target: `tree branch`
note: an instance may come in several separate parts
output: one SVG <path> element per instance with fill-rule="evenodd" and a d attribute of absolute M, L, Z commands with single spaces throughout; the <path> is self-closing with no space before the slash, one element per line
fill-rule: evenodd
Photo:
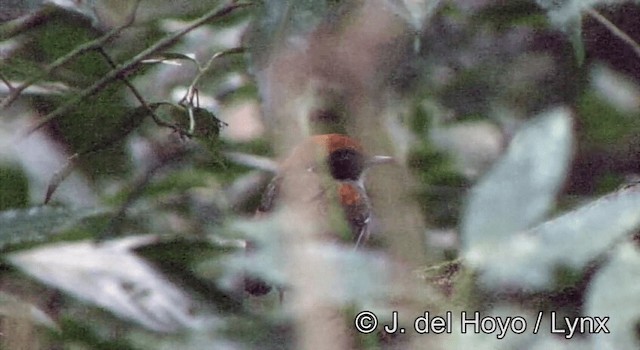
<path fill-rule="evenodd" d="M 165 49 L 173 44 L 180 38 L 194 29 L 210 21 L 222 18 L 233 11 L 237 9 L 245 8 L 254 5 L 251 3 L 237 3 L 233 1 L 221 8 L 213 10 L 201 17 L 185 28 L 166 37 L 121 65 L 116 69 L 112 70 L 101 79 L 55 110 L 44 117 L 39 123 L 28 130 L 26 135 L 29 135 L 42 127 L 51 121 L 66 113 L 83 100 L 91 96 L 105 88 L 108 84 L 117 79 L 140 63 L 143 60 L 148 58 L 154 54 Z"/>
<path fill-rule="evenodd" d="M 640 45 L 632 38 L 627 34 L 621 30 L 614 24 L 601 14 L 597 11 L 589 7 L 586 11 L 590 16 L 603 25 L 614 35 L 629 45 L 633 50 L 638 57 L 640 57 Z"/>
<path fill-rule="evenodd" d="M 137 0 L 135 5 L 133 8 L 131 13 L 124 24 L 110 31 L 106 34 L 99 38 L 81 45 L 62 57 L 45 67 L 43 72 L 28 79 L 20 85 L 14 88 L 11 92 L 0 104 L 0 110 L 4 109 L 11 105 L 20 95 L 25 89 L 44 78 L 48 76 L 56 69 L 64 65 L 76 57 L 88 51 L 94 50 L 99 48 L 122 32 L 123 30 L 131 25 L 135 19 L 135 16 L 140 0 Z"/>

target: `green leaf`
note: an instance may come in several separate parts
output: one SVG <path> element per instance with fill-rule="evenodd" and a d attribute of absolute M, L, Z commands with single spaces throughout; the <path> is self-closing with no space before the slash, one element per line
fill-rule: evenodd
<path fill-rule="evenodd" d="M 52 4 L 61 8 L 81 14 L 89 19 L 95 24 L 99 23 L 99 19 L 95 12 L 93 1 L 81 1 L 59 0 L 48 0 L 47 3 Z"/>
<path fill-rule="evenodd" d="M 19 208 L 26 207 L 29 202 L 29 182 L 22 170 L 5 164 L 4 166 L 0 166 L 0 210 L 4 210 L 12 208 Z"/>
<path fill-rule="evenodd" d="M 162 350 L 172 350 L 176 349 L 187 350 L 216 349 L 250 349 L 273 350 L 295 349 L 294 327 L 287 318 L 279 317 L 264 317 L 258 314 L 254 314 L 248 317 L 230 317 L 214 327 L 185 334 L 158 337 L 148 333 L 134 332 L 128 337 L 137 349 Z"/>
<path fill-rule="evenodd" d="M 569 111 L 565 109 L 555 109 L 528 122 L 512 140 L 505 155 L 493 168 L 472 190 L 466 207 L 462 224 L 462 242 L 465 253 L 482 251 L 482 254 L 491 254 L 492 247 L 507 238 L 540 222 L 551 207 L 567 171 L 571 149 L 572 138 Z"/>
<path fill-rule="evenodd" d="M 134 130 L 139 127 L 146 117 L 150 115 L 152 110 L 153 112 L 162 104 L 158 103 L 148 104 L 148 108 L 142 105 L 137 107 L 128 109 L 126 113 L 113 125 L 107 125 L 101 130 L 96 139 L 92 140 L 87 148 L 78 152 L 80 156 L 106 149 L 121 141 Z"/>
<path fill-rule="evenodd" d="M 218 138 L 221 128 L 227 124 L 219 119 L 212 113 L 206 109 L 198 107 L 193 108 L 194 123 L 195 122 L 194 136 L 208 140 L 214 140 Z"/>
<path fill-rule="evenodd" d="M 582 36 L 582 26 L 579 20 L 572 22 L 568 27 L 569 37 L 576 56 L 577 62 L 579 66 L 582 66 L 584 62 L 586 53 Z"/>
<path fill-rule="evenodd" d="M 69 158 L 62 168 L 56 171 L 49 182 L 45 196 L 44 203 L 48 204 L 56 190 L 63 181 L 72 173 L 79 161 L 86 158 L 89 154 L 105 150 L 124 140 L 124 138 L 140 126 L 146 117 L 151 114 L 151 111 L 155 111 L 162 103 L 154 103 L 147 106 L 139 106 L 128 110 L 115 125 L 105 125 L 103 129 L 99 129 L 95 139 L 89 141 L 87 146 Z"/>
<path fill-rule="evenodd" d="M 590 286 L 587 294 L 584 314 L 591 317 L 609 317 L 607 325 L 612 334 L 599 333 L 590 335 L 594 349 L 640 349 L 640 342 L 638 338 L 638 327 L 640 320 L 640 269 L 640 253 L 637 246 L 631 243 L 626 243 L 617 248 L 611 260 L 605 264 L 595 277 Z"/>
<path fill-rule="evenodd" d="M 131 346 L 126 339 L 119 337 L 114 337 L 110 340 L 107 335 L 110 332 L 105 332 L 99 325 L 74 319 L 69 317 L 65 317 L 59 321 L 59 331 L 51 334 L 52 339 L 67 344 L 72 343 L 75 347 L 82 343 L 81 349 L 108 350 L 116 349 L 121 350 L 133 350 L 140 349 Z"/>

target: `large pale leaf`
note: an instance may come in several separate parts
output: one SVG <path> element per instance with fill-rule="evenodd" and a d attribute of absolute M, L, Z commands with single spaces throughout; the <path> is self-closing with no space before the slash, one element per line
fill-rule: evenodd
<path fill-rule="evenodd" d="M 603 254 L 615 243 L 640 226 L 640 185 L 636 184 L 604 197 L 545 223 L 531 230 L 518 233 L 494 244 L 490 251 L 479 246 L 467 252 L 467 259 L 472 265 L 481 267 L 481 280 L 490 287 L 499 288 L 504 285 L 519 286 L 524 288 L 539 289 L 549 288 L 554 281 L 554 272 L 561 266 L 577 269 L 585 268 L 586 264 Z"/>
<path fill-rule="evenodd" d="M 260 278 L 273 285 L 289 286 L 293 283 L 301 283 L 317 285 L 318 298 L 335 304 L 366 305 L 378 303 L 398 291 L 402 286 L 392 283 L 400 267 L 387 256 L 363 249 L 356 250 L 352 247 L 326 242 L 315 242 L 304 245 L 286 245 L 281 242 L 286 237 L 283 233 L 282 220 L 287 220 L 287 214 L 285 210 L 274 213 L 274 217 L 254 222 L 237 222 L 235 228 L 243 231 L 258 248 L 247 251 L 240 251 L 227 257 L 206 262 L 200 265 L 200 272 L 209 275 L 222 268 L 226 275 L 222 282 L 231 287 L 237 277 L 247 273 Z M 316 274 L 307 266 L 292 266 L 291 261 L 296 259 L 293 255 L 304 256 L 306 261 L 336 268 L 323 270 L 327 275 L 320 276 Z"/>
<path fill-rule="evenodd" d="M 579 64 L 582 64 L 585 56 L 584 45 L 582 38 L 582 17 L 584 12 L 589 9 L 599 5 L 623 3 L 628 0 L 535 0 L 539 6 L 547 11 L 547 15 L 552 25 L 565 32 L 568 36 L 574 48 Z"/>
<path fill-rule="evenodd" d="M 467 204 L 462 225 L 463 248 L 466 252 L 475 251 L 481 246 L 485 248 L 484 253 L 489 254 L 495 244 L 517 232 L 528 228 L 541 221 L 552 205 L 557 192 L 565 176 L 571 151 L 571 125 L 569 111 L 565 109 L 556 109 L 536 118 L 523 126 L 522 130 L 513 138 L 505 155 L 494 167 L 473 189 Z"/>
<path fill-rule="evenodd" d="M 611 260 L 598 273 L 592 282 L 587 295 L 584 315 L 592 317 L 610 317 L 606 325 L 612 334 L 600 333 L 591 336 L 594 349 L 640 349 L 640 341 L 638 341 L 638 325 L 640 321 L 640 274 L 640 253 L 637 246 L 630 243 L 619 246 Z"/>
<path fill-rule="evenodd" d="M 158 272 L 147 263 L 132 252 L 135 247 L 154 242 L 158 237 L 150 235 L 134 236 L 102 243 L 87 241 L 51 245 L 9 255 L 8 261 L 23 271 L 47 284 L 60 289 L 78 298 L 106 309 L 121 317 L 132 320 L 149 329 L 162 332 L 170 332 L 185 328 L 202 327 L 210 318 L 197 313 L 197 305 L 180 289 L 168 281 Z"/>

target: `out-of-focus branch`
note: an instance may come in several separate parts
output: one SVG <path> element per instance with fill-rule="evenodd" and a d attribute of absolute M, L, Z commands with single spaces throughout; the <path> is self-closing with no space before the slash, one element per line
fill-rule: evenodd
<path fill-rule="evenodd" d="M 614 35 L 629 45 L 637 56 L 640 57 L 640 45 L 632 38 L 627 34 L 621 30 L 614 24 L 596 10 L 590 8 L 586 10 L 590 16 L 603 25 Z"/>
<path fill-rule="evenodd" d="M 75 97 L 44 117 L 39 123 L 28 130 L 26 135 L 29 135 L 43 126 L 66 113 L 83 100 L 95 94 L 103 89 L 114 80 L 118 79 L 136 66 L 142 61 L 174 44 L 180 38 L 194 29 L 210 21 L 222 18 L 235 10 L 248 7 L 254 5 L 251 3 L 237 3 L 233 1 L 220 8 L 213 10 L 204 15 L 185 28 L 164 38 L 121 65 L 116 69 L 112 70 L 101 79 L 82 91 Z"/>
<path fill-rule="evenodd" d="M 0 110 L 10 106 L 20 95 L 24 90 L 35 83 L 51 74 L 56 69 L 64 65 L 76 57 L 88 51 L 98 49 L 118 35 L 125 29 L 131 25 L 134 21 L 138 6 L 140 0 L 137 0 L 130 14 L 124 24 L 110 31 L 106 34 L 99 38 L 81 45 L 67 54 L 45 67 L 43 72 L 32 77 L 13 89 L 9 95 L 0 103 Z"/>
<path fill-rule="evenodd" d="M 38 10 L 8 21 L 3 23 L 0 27 L 0 41 L 6 40 L 31 29 L 35 28 L 43 23 L 48 19 L 50 15 L 56 11 L 56 7 L 52 6 L 44 6 Z"/>

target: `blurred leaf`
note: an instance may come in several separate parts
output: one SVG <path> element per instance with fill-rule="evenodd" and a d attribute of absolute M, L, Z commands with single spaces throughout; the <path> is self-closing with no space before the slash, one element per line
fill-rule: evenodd
<path fill-rule="evenodd" d="M 564 339 L 546 331 L 549 326 L 543 321 L 539 333 L 535 334 L 532 331 L 536 321 L 535 316 L 536 316 L 524 310 L 511 307 L 496 307 L 479 313 L 482 320 L 486 315 L 495 319 L 499 318 L 503 320 L 510 318 L 521 317 L 526 321 L 526 330 L 520 334 L 511 333 L 508 329 L 503 338 L 498 338 L 499 330 L 491 333 L 485 332 L 474 332 L 472 326 L 467 326 L 465 333 L 461 332 L 460 327 L 460 322 L 454 322 L 453 336 L 448 337 L 446 349 L 502 350 L 523 349 L 528 349 L 535 350 L 539 349 L 554 350 L 572 350 L 587 349 L 587 342 L 580 339 L 574 338 L 569 342 Z M 473 318 L 473 312 L 467 311 L 467 318 Z M 460 318 L 460 312 L 456 315 Z M 516 321 L 513 325 L 519 325 Z"/>
<path fill-rule="evenodd" d="M 68 317 L 63 319 L 59 323 L 60 327 L 60 331 L 51 333 L 52 338 L 61 342 L 72 343 L 75 345 L 80 344 L 87 346 L 87 348 L 97 350 L 110 350 L 114 349 L 123 350 L 131 350 L 138 349 L 128 344 L 129 342 L 121 338 L 107 339 L 99 327 L 92 323 L 77 321 Z"/>
<path fill-rule="evenodd" d="M 234 349 L 229 341 L 223 338 L 213 330 L 207 330 L 205 331 L 191 332 L 185 335 L 181 334 L 173 337 L 158 337 L 151 334 L 140 332 L 135 332 L 129 336 L 130 342 L 137 349 L 162 350 L 172 350 L 176 349 L 187 350 L 194 350 L 209 349 L 213 350 L 222 349 Z"/>
<path fill-rule="evenodd" d="M 27 206 L 29 202 L 29 183 L 27 178 L 23 172 L 19 169 L 11 167 L 4 167 L 0 167 L 0 211 L 15 208 L 22 208 Z"/>
<path fill-rule="evenodd" d="M 29 32 L 29 36 L 37 46 L 37 50 L 25 52 L 20 55 L 23 59 L 35 61 L 40 64 L 49 64 L 75 50 L 79 46 L 97 38 L 101 33 L 93 28 L 90 19 L 76 14 L 76 12 L 57 11 L 40 25 Z M 49 75 L 48 79 L 56 78 L 61 79 L 67 79 L 71 82 L 83 81 L 88 83 L 104 74 L 108 71 L 108 65 L 102 64 L 101 57 L 95 52 L 88 51 L 76 57 L 65 65 L 63 70 L 59 70 Z M 89 76 L 87 80 L 81 80 L 85 75 Z"/>
<path fill-rule="evenodd" d="M 73 209 L 49 207 L 46 206 L 42 207 L 34 207 L 27 209 L 5 211 L 0 213 L 0 248 L 9 244 L 16 244 L 43 240 L 50 235 L 54 235 L 85 218 L 103 212 L 101 209 Z"/>
<path fill-rule="evenodd" d="M 0 68 L 2 69 L 2 73 L 7 75 L 7 77 L 18 80 L 23 80 L 30 77 L 42 75 L 44 71 L 42 67 L 38 63 L 31 60 L 24 59 L 17 57 L 11 57 L 7 59 L 0 62 Z M 53 78 L 48 76 L 46 80 L 50 80 Z"/>
<path fill-rule="evenodd" d="M 547 11 L 547 15 L 552 25 L 563 31 L 568 35 L 579 65 L 583 64 L 585 57 L 585 50 L 582 35 L 582 21 L 583 11 L 601 4 L 621 3 L 627 0 L 536 0 L 538 5 Z"/>
<path fill-rule="evenodd" d="M 552 23 L 561 28 L 565 28 L 569 24 L 573 25 L 580 24 L 581 17 L 584 10 L 600 5 L 608 5 L 616 3 L 623 3 L 628 0 L 536 0 L 536 3 L 542 8 L 547 11 L 547 14 Z"/>
<path fill-rule="evenodd" d="M 554 281 L 554 273 L 560 267 L 565 266 L 574 269 L 584 268 L 586 264 L 605 253 L 612 245 L 640 226 L 640 185 L 634 185 L 613 193 L 540 225 L 529 231 L 518 233 L 487 246 L 472 247 L 466 255 L 469 262 L 482 269 L 481 280 L 489 287 L 496 289 L 505 286 L 516 286 L 533 289 L 548 289 Z"/>
<path fill-rule="evenodd" d="M 594 91 L 602 99 L 606 101 L 617 110 L 626 113 L 637 113 L 640 109 L 640 85 L 636 83 L 633 79 L 603 65 L 596 65 L 590 72 L 590 81 Z M 621 121 L 616 118 L 612 118 L 616 124 Z M 618 137 L 614 137 L 610 139 L 615 139 Z M 589 98 L 593 99 L 594 95 Z M 638 119 L 636 118 L 628 118 L 631 119 Z M 609 126 L 614 128 L 614 125 Z M 629 126 L 623 126 L 626 128 Z"/>
<path fill-rule="evenodd" d="M 96 15 L 94 8 L 95 2 L 100 0 L 83 0 L 79 1 L 75 0 L 45 0 L 44 3 L 52 4 L 61 8 L 78 13 L 88 18 L 95 24 L 99 23 L 99 19 Z"/>
<path fill-rule="evenodd" d="M 26 302 L 14 295 L 8 294 L 4 292 L 0 292 L 0 315 L 9 318 L 26 318 L 37 324 L 45 326 L 49 328 L 55 328 L 56 326 L 55 322 L 43 311 L 34 305 Z"/>
<path fill-rule="evenodd" d="M 555 109 L 528 122 L 513 138 L 505 155 L 482 180 L 477 183 L 472 190 L 467 204 L 462 224 L 462 234 L 463 248 L 468 255 L 471 251 L 481 254 L 491 254 L 493 247 L 512 235 L 541 221 L 552 205 L 567 171 L 571 149 L 571 123 L 568 109 Z"/>
<path fill-rule="evenodd" d="M 580 66 L 584 63 L 585 57 L 585 49 L 583 40 L 582 35 L 582 27 L 581 23 L 578 19 L 577 21 L 573 22 L 568 25 L 568 33 L 570 41 L 574 50 L 574 53 L 576 57 L 578 65 Z"/>
<path fill-rule="evenodd" d="M 87 148 L 78 152 L 80 156 L 86 155 L 86 154 L 103 150 L 122 140 L 130 133 L 140 126 L 146 117 L 150 115 L 150 110 L 154 112 L 161 103 L 153 103 L 146 106 L 141 105 L 137 107 L 128 109 L 124 115 L 118 119 L 120 121 L 112 125 L 106 125 L 96 139 L 93 140 Z"/>
<path fill-rule="evenodd" d="M 207 276 L 217 278 L 201 278 L 193 271 L 200 262 L 209 259 L 215 261 L 238 248 L 222 244 L 214 244 L 203 239 L 188 239 L 180 238 L 145 246 L 136 249 L 136 253 L 149 260 L 182 286 L 200 294 L 206 300 L 216 306 L 216 311 L 223 312 L 237 312 L 242 309 L 240 300 L 229 293 L 221 290 L 216 284 L 216 279 L 221 276 Z"/>
<path fill-rule="evenodd" d="M 212 350 L 239 349 L 281 350 L 294 348 L 294 333 L 292 324 L 281 318 L 265 317 L 256 314 L 248 317 L 231 317 L 215 327 L 206 330 L 191 332 L 187 334 L 160 338 L 141 332 L 135 332 L 129 337 L 133 345 L 140 349 L 163 350 L 172 350 L 176 349 L 187 350 L 195 350 L 208 349 Z"/>
<path fill-rule="evenodd" d="M 322 21 L 333 1 L 323 0 L 266 0 L 259 3 L 260 7 L 256 12 L 252 30 L 250 35 L 251 49 L 253 64 L 260 68 L 266 61 L 272 50 L 277 49 L 288 37 L 302 35 L 311 31 Z"/>
<path fill-rule="evenodd" d="M 633 114 L 627 114 L 610 104 L 615 101 L 612 97 L 597 96 L 593 91 L 589 91 L 580 96 L 578 103 L 578 110 L 582 131 L 580 137 L 582 146 L 589 149 L 602 148 L 610 151 L 629 152 L 628 147 L 623 140 L 635 137 L 637 131 L 640 126 L 640 120 Z"/>
<path fill-rule="evenodd" d="M 257 315 L 249 318 L 239 319 L 232 322 L 228 323 L 224 333 L 227 337 L 239 344 L 243 345 L 248 348 L 258 348 L 268 350 L 275 350 L 294 349 L 296 344 L 295 339 L 294 326 L 290 321 L 285 318 L 274 318 L 260 317 Z"/>
<path fill-rule="evenodd" d="M 597 333 L 590 336 L 594 349 L 640 349 L 640 343 L 638 335 L 640 320 L 640 285 L 638 281 L 640 277 L 640 253 L 637 246 L 631 243 L 625 243 L 616 249 L 611 260 L 604 265 L 594 278 L 590 286 L 586 299 L 584 314 L 591 317 L 609 317 L 607 325 L 612 334 Z"/>
<path fill-rule="evenodd" d="M 33 12 L 40 8 L 44 0 L 0 0 L 0 23 L 17 18 Z"/>
<path fill-rule="evenodd" d="M 348 305 L 369 306 L 380 304 L 401 287 L 391 283 L 394 271 L 398 267 L 384 255 L 373 251 L 359 250 L 335 244 L 319 243 L 308 246 L 295 247 L 300 252 L 283 251 L 285 246 L 280 242 L 285 236 L 282 222 L 287 219 L 286 209 L 273 214 L 274 217 L 256 222 L 237 222 L 234 227 L 247 235 L 256 248 L 248 251 L 243 250 L 218 260 L 203 262 L 199 267 L 200 274 L 216 274 L 222 269 L 226 275 L 227 280 L 221 282 L 230 287 L 238 277 L 247 273 L 276 285 L 289 286 L 291 273 L 303 273 L 288 266 L 292 254 L 300 254 L 330 266 L 340 267 L 340 273 L 330 275 L 332 279 L 319 284 L 327 289 L 318 292 L 318 298 L 335 305 Z M 308 274 L 301 278 L 312 280 L 319 277 Z"/>
<path fill-rule="evenodd" d="M 213 141 L 217 140 L 221 129 L 226 124 L 215 116 L 212 112 L 204 108 L 194 107 L 193 110 L 193 119 L 194 128 L 193 133 L 194 137 L 208 141 Z M 189 130 L 189 123 L 183 126 Z"/>
<path fill-rule="evenodd" d="M 204 260 L 197 268 L 197 272 L 205 276 L 219 276 L 221 271 L 226 272 L 227 281 L 221 281 L 226 288 L 233 288 L 238 275 L 244 275 L 245 273 L 254 274 L 263 278 L 267 281 L 280 285 L 287 285 L 287 279 L 284 269 L 286 262 L 286 254 L 282 251 L 283 245 L 277 243 L 283 236 L 281 225 L 274 215 L 257 223 L 248 220 L 235 222 L 231 228 L 230 238 L 240 238 L 252 242 L 257 248 L 257 253 L 250 256 L 243 250 L 222 260 Z"/>
<path fill-rule="evenodd" d="M 100 151 L 90 156 L 81 157 L 79 165 L 89 178 L 102 178 L 123 176 L 129 168 L 130 158 L 126 155 L 123 141 L 129 133 L 136 129 L 136 123 L 141 123 L 148 114 L 142 107 L 133 107 L 125 105 L 122 96 L 122 88 L 117 84 L 112 84 L 99 93 L 82 101 L 63 117 L 58 119 L 51 124 L 64 138 L 70 152 L 83 154 Z M 59 104 L 65 102 L 65 98 L 56 98 L 52 96 L 45 98 L 38 98 L 39 108 L 55 109 Z"/>
<path fill-rule="evenodd" d="M 134 254 L 130 249 L 155 242 L 158 237 L 154 235 L 142 235 L 100 243 L 88 241 L 50 245 L 8 255 L 8 261 L 28 274 L 53 287 L 58 288 L 78 298 L 106 309 L 121 317 L 132 320 L 149 329 L 160 332 L 174 332 L 183 328 L 198 328 L 206 325 L 211 318 L 203 315 L 203 311 L 180 289 L 169 282 L 146 262 Z"/>
<path fill-rule="evenodd" d="M 441 0 L 385 0 L 385 1 L 395 14 L 403 18 L 406 22 L 411 24 L 415 29 L 419 30 L 423 27 L 425 20 L 439 7 Z"/>
<path fill-rule="evenodd" d="M 145 118 L 161 104 L 155 103 L 147 106 L 139 106 L 135 108 L 131 108 L 122 118 L 118 124 L 106 127 L 100 133 L 96 134 L 97 138 L 90 141 L 88 146 L 67 159 L 66 164 L 60 169 L 56 171 L 49 182 L 45 196 L 44 203 L 47 204 L 60 184 L 71 174 L 80 160 L 92 153 L 104 150 L 123 140 L 129 134 L 141 125 Z"/>

